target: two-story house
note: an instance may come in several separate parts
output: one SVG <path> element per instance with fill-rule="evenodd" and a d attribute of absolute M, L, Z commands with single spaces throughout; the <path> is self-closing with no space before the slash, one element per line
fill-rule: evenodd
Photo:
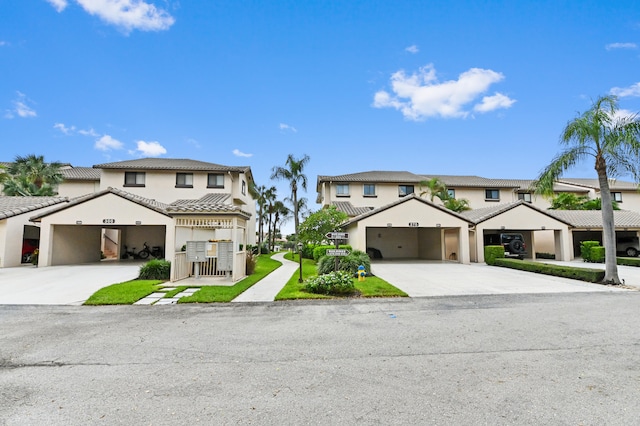
<path fill-rule="evenodd" d="M 159 247 L 167 259 L 172 261 L 173 279 L 183 278 L 189 274 L 191 266 L 186 263 L 186 254 L 181 250 L 187 241 L 208 241 L 231 242 L 224 247 L 231 247 L 232 266 L 221 267 L 215 258 L 206 261 L 202 270 L 203 275 L 232 274 L 235 280 L 245 275 L 245 246 L 255 243 L 255 203 L 249 191 L 253 178 L 249 167 L 226 166 L 201 161 L 185 159 L 147 158 L 96 165 L 92 168 L 64 168 L 65 181 L 59 185 L 58 192 L 67 201 L 31 215 L 30 220 L 40 227 L 39 243 L 40 251 L 39 266 L 47 266 L 98 261 L 105 255 L 121 258 L 140 251 L 146 243 L 149 247 Z"/>
<path fill-rule="evenodd" d="M 579 242 L 586 239 L 601 239 L 600 211 L 565 212 L 549 210 L 550 200 L 532 193 L 531 188 L 532 180 L 492 179 L 476 176 L 427 175 L 401 171 L 368 171 L 359 173 L 331 176 L 318 176 L 317 185 L 318 202 L 325 206 L 332 205 L 352 218 L 344 225 L 350 236 L 350 244 L 355 248 L 381 254 L 386 259 L 416 258 L 433 260 L 484 261 L 483 246 L 488 234 L 516 231 L 523 234 L 528 250 L 528 257 L 535 257 L 536 253 L 554 254 L 557 259 L 572 259 L 578 251 Z M 615 213 L 619 235 L 637 238 L 640 227 L 640 196 L 634 183 L 611 180 L 612 194 L 621 207 L 630 211 Z M 468 199 L 471 210 L 459 214 L 446 209 L 438 198 L 431 202 L 424 183 L 435 176 L 446 185 L 451 198 Z M 597 181 L 588 179 L 560 179 L 554 186 L 555 193 L 565 192 L 592 198 L 599 196 Z"/>

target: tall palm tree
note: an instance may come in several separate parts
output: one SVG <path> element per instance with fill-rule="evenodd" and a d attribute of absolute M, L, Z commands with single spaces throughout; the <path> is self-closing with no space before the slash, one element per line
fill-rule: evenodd
<path fill-rule="evenodd" d="M 268 218 L 267 227 L 267 243 L 268 247 L 271 247 L 272 236 L 271 232 L 272 222 L 274 212 L 274 205 L 276 201 L 276 189 L 273 185 L 264 192 L 265 208 L 265 212 Z"/>
<path fill-rule="evenodd" d="M 264 223 L 266 216 L 266 206 L 267 202 L 265 196 L 267 193 L 267 189 L 265 185 L 258 186 L 254 184 L 250 186 L 250 192 L 253 197 L 256 201 L 258 209 L 257 210 L 258 239 L 258 247 L 261 247 L 263 239 L 264 233 Z M 269 190 L 275 192 L 275 187 L 272 186 Z"/>
<path fill-rule="evenodd" d="M 6 195 L 29 196 L 48 196 L 55 195 L 56 191 L 56 186 L 63 181 L 63 177 L 60 171 L 62 164 L 57 162 L 46 163 L 43 156 L 38 156 L 31 154 L 26 156 L 17 156 L 14 161 L 8 167 L 3 190 Z"/>
<path fill-rule="evenodd" d="M 554 181 L 564 172 L 579 162 L 589 158 L 595 160 L 595 169 L 597 174 L 602 202 L 603 242 L 605 249 L 605 272 L 604 283 L 620 284 L 616 261 L 616 241 L 612 202 L 609 184 L 609 177 L 614 177 L 627 173 L 631 174 L 637 182 L 640 181 L 640 121 L 637 115 L 621 116 L 617 114 L 619 110 L 617 96 L 604 96 L 597 99 L 589 109 L 568 123 L 562 133 L 561 142 L 565 147 L 540 174 L 534 185 L 537 193 L 547 195 L 552 194 Z"/>
<path fill-rule="evenodd" d="M 285 167 L 273 166 L 271 179 L 286 180 L 288 181 L 290 186 L 292 203 L 294 210 L 294 223 L 296 236 L 298 232 L 299 220 L 298 198 L 297 193 L 299 186 L 306 191 L 307 185 L 307 177 L 303 172 L 305 167 L 311 159 L 306 153 L 302 158 L 298 159 L 294 158 L 292 154 L 289 154 L 285 163 Z"/>
<path fill-rule="evenodd" d="M 285 205 L 282 201 L 276 201 L 273 205 L 274 216 L 273 225 L 273 229 L 272 234 L 274 237 L 271 241 L 271 245 L 270 250 L 273 251 L 275 244 L 274 240 L 277 232 L 278 226 L 278 222 L 282 223 L 286 221 L 290 212 L 290 211 Z"/>

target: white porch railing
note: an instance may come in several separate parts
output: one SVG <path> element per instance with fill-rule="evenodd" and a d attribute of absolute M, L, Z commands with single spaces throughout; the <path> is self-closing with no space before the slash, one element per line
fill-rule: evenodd
<path fill-rule="evenodd" d="M 246 251 L 235 252 L 233 263 L 233 271 L 223 270 L 218 270 L 217 258 L 210 258 L 204 262 L 200 262 L 199 268 L 199 275 L 202 276 L 224 277 L 232 273 L 232 280 L 237 281 L 245 276 L 246 264 Z M 174 257 L 172 278 L 171 281 L 178 281 L 195 275 L 195 266 L 193 262 L 188 262 L 186 252 L 176 252 Z"/>

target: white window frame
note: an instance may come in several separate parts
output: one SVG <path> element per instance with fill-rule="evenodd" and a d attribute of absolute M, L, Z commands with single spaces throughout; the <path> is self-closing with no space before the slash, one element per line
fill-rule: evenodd
<path fill-rule="evenodd" d="M 349 184 L 336 184 L 336 196 L 339 197 L 349 197 L 350 195 L 350 191 Z"/>

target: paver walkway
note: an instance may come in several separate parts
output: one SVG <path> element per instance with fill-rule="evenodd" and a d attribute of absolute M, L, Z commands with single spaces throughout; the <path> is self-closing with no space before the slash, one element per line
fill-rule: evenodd
<path fill-rule="evenodd" d="M 281 252 L 272 256 L 272 259 L 279 261 L 282 265 L 234 299 L 232 302 L 263 302 L 274 301 L 275 297 L 285 285 L 299 267 L 298 263 L 284 259 L 285 252 Z"/>

